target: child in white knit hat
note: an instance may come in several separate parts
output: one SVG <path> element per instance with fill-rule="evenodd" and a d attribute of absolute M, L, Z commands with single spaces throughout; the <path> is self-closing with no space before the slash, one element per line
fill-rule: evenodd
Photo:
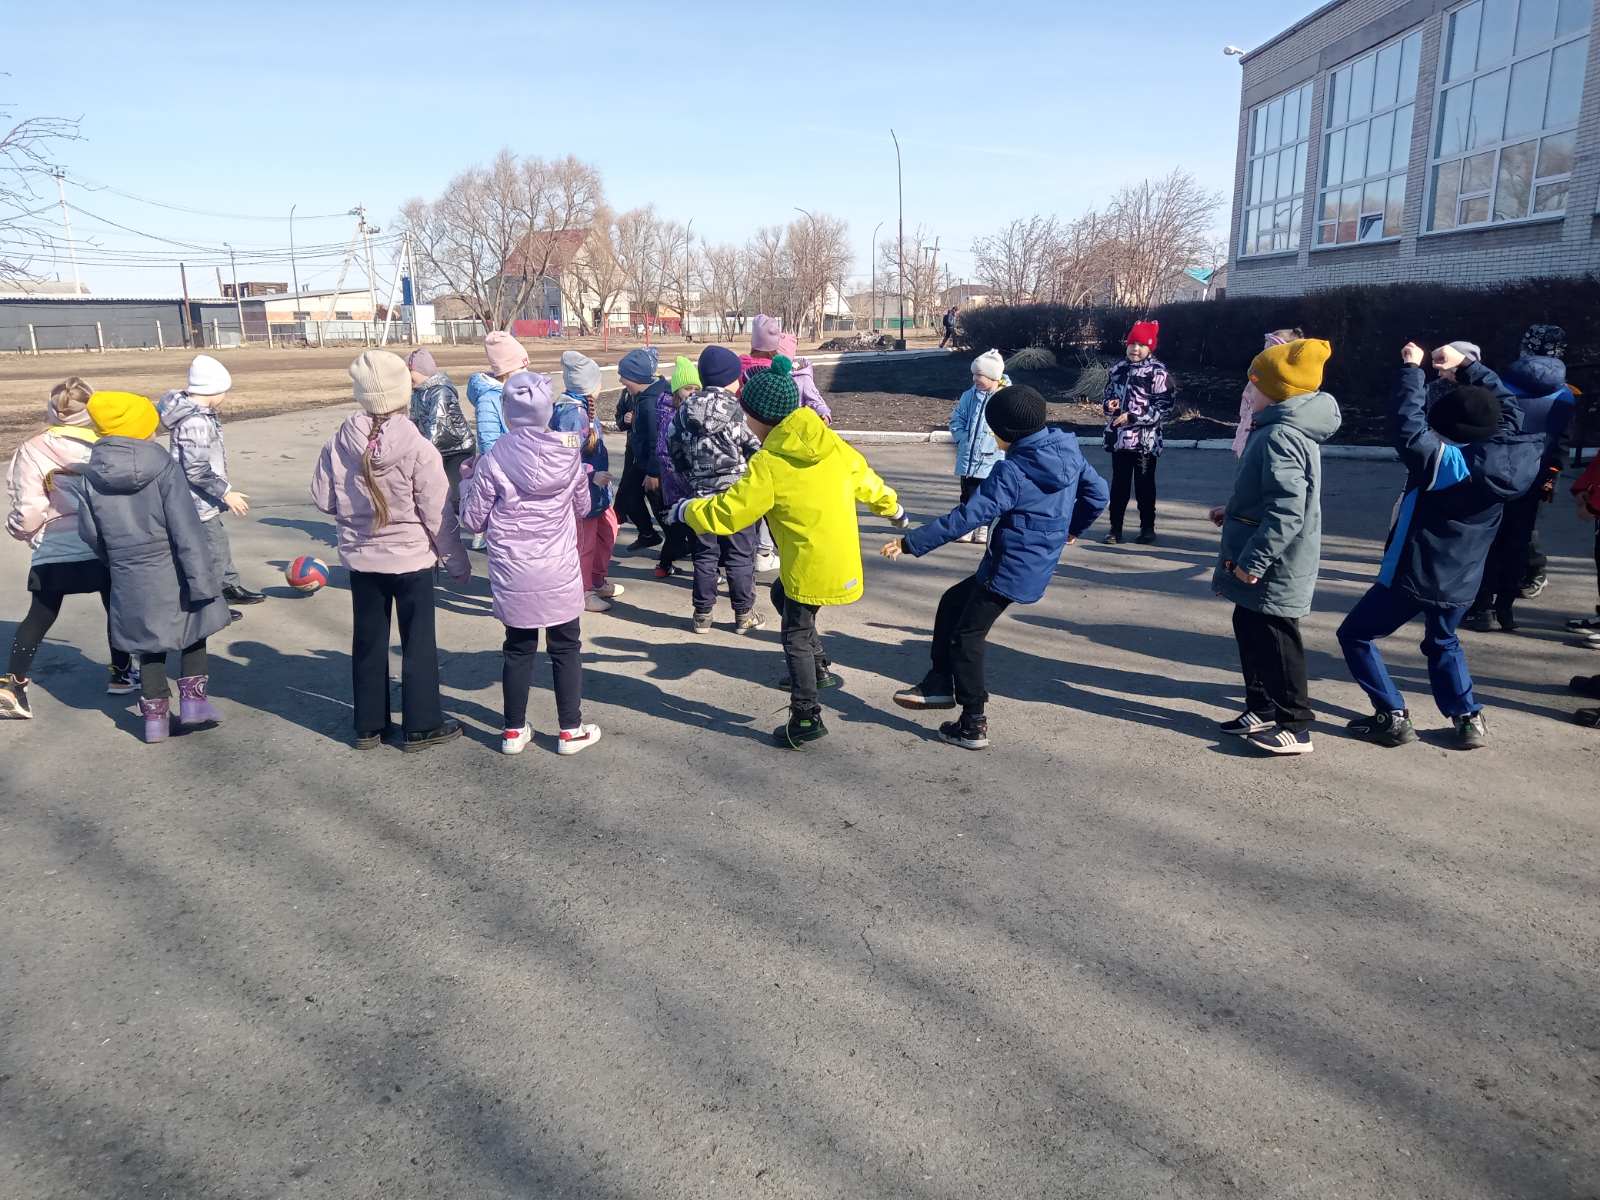
<path fill-rule="evenodd" d="M 955 473 L 960 482 L 960 501 L 964 504 L 975 494 L 981 483 L 1004 456 L 984 417 L 989 398 L 1002 387 L 1009 386 L 1010 380 L 1005 374 L 1003 357 L 997 349 L 990 349 L 973 360 L 971 365 L 972 385 L 961 395 L 951 415 L 949 429 L 956 448 Z M 955 539 L 960 542 L 986 543 L 989 534 L 986 525 Z"/>

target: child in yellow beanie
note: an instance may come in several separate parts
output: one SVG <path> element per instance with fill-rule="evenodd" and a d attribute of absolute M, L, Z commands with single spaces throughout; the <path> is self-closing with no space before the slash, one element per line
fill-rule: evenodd
<path fill-rule="evenodd" d="M 1247 739 L 1255 749 L 1275 755 L 1298 755 L 1312 752 L 1311 721 L 1304 650 L 1298 620 L 1310 611 L 1320 563 L 1321 507 L 1321 445 L 1341 427 L 1341 412 L 1335 399 L 1321 389 L 1324 366 L 1332 353 L 1329 342 L 1318 339 L 1298 339 L 1265 348 L 1252 362 L 1246 392 L 1254 416 L 1228 504 L 1211 510 L 1211 519 L 1223 532 L 1213 586 L 1218 595 L 1235 603 L 1233 622 L 1245 683 L 1245 712 L 1220 726 L 1223 732 Z"/>

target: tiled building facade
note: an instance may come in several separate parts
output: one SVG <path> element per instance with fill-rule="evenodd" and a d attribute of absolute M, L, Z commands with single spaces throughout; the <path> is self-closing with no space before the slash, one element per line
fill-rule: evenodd
<path fill-rule="evenodd" d="M 1422 281 L 1469 285 L 1541 275 L 1600 273 L 1600 27 L 1588 0 L 1335 0 L 1244 57 L 1228 295 L 1287 295 L 1347 284 Z"/>

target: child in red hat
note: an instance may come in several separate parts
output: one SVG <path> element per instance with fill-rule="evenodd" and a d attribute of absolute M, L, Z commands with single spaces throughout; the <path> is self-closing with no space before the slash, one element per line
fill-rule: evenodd
<path fill-rule="evenodd" d="M 1130 494 L 1136 495 L 1140 520 L 1139 544 L 1154 543 L 1156 467 L 1163 447 L 1162 428 L 1176 397 L 1176 387 L 1165 365 L 1154 355 L 1159 332 L 1158 321 L 1138 321 L 1127 334 L 1125 358 L 1112 368 L 1104 395 L 1105 445 L 1113 461 L 1107 544 L 1122 543 L 1124 517 Z"/>

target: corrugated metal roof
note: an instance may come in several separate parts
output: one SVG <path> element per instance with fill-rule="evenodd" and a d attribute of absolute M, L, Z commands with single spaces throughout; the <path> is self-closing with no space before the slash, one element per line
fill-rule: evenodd
<path fill-rule="evenodd" d="M 79 303 L 112 302 L 135 303 L 184 303 L 182 295 L 148 296 L 106 294 L 102 295 L 63 295 L 12 293 L 0 293 L 0 302 L 15 301 L 74 304 Z M 232 305 L 236 302 L 230 297 L 190 296 L 191 303 Z M 259 303 L 268 297 L 243 297 L 243 304 Z"/>

